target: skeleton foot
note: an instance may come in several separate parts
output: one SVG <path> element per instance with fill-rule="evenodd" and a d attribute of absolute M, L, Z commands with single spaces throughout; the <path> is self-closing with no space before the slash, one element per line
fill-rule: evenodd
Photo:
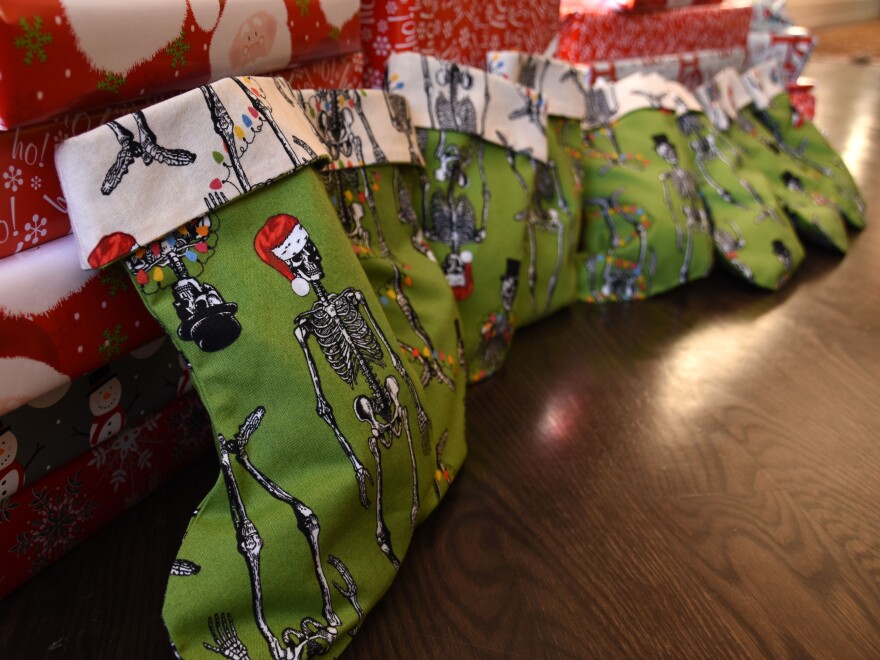
<path fill-rule="evenodd" d="M 299 631 L 289 627 L 282 632 L 282 639 L 288 648 L 284 658 L 291 660 L 300 660 L 305 657 L 309 658 L 326 654 L 338 635 L 338 629 L 334 626 L 325 626 L 311 617 L 307 617 L 302 620 Z"/>
<path fill-rule="evenodd" d="M 333 585 L 341 595 L 349 601 L 355 610 L 358 616 L 358 624 L 351 629 L 349 633 L 352 637 L 356 634 L 364 618 L 364 613 L 357 599 L 358 593 L 357 585 L 345 564 L 338 558 L 332 554 L 328 556 L 328 561 L 339 573 L 345 583 L 345 588 L 334 580 Z"/>

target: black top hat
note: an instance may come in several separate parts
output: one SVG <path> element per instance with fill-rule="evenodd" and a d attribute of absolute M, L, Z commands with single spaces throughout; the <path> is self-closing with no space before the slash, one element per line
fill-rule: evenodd
<path fill-rule="evenodd" d="M 794 182 L 800 185 L 802 183 L 799 177 L 796 176 L 788 171 L 784 171 L 781 177 L 784 183 L 787 185 Z"/>
<path fill-rule="evenodd" d="M 109 381 L 117 377 L 110 369 L 109 366 L 105 365 L 90 373 L 88 377 L 90 388 L 89 394 L 94 392 Z"/>
<path fill-rule="evenodd" d="M 652 136 L 652 140 L 654 141 L 655 147 L 657 147 L 663 144 L 669 144 L 672 146 L 668 139 L 667 134 L 657 134 Z"/>
<path fill-rule="evenodd" d="M 506 262 L 506 272 L 501 276 L 501 280 L 502 279 L 512 278 L 517 279 L 519 275 L 520 265 L 521 262 L 519 260 L 508 258 Z"/>
<path fill-rule="evenodd" d="M 784 243 L 780 240 L 777 239 L 772 242 L 772 249 L 775 254 L 781 256 L 790 256 L 790 251 Z"/>

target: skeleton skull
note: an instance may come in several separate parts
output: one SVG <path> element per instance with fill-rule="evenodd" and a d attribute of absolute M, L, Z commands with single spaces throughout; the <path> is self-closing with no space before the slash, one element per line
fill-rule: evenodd
<path fill-rule="evenodd" d="M 301 278 L 306 282 L 318 281 L 325 276 L 321 264 L 322 258 L 317 248 L 305 228 L 301 224 L 297 224 L 285 239 L 283 243 L 271 250 L 276 257 L 285 262 L 297 279 Z"/>

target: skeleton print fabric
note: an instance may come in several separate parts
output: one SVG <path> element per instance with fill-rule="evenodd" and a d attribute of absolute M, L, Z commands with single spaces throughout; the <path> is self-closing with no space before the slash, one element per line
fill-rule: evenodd
<path fill-rule="evenodd" d="M 270 134 L 282 152 L 291 145 L 309 145 L 313 155 L 330 154 L 330 174 L 379 171 L 380 178 L 367 178 L 376 208 L 389 208 L 383 185 L 394 186 L 394 168 L 386 159 L 412 161 L 407 132 L 393 125 L 394 112 L 383 95 L 374 95 L 385 107 L 387 126 L 370 121 L 372 99 L 352 93 L 325 97 L 315 106 L 280 86 L 271 117 L 290 111 L 307 123 L 299 134 L 265 125 L 248 135 L 237 118 L 229 130 L 204 131 L 198 104 L 215 104 L 218 97 L 205 89 L 188 96 L 189 103 L 170 102 L 145 111 L 155 144 L 229 164 L 229 186 L 243 174 L 251 184 L 248 196 L 209 197 L 165 237 L 138 235 L 138 245 L 124 260 L 144 301 L 170 334 L 192 368 L 192 379 L 212 419 L 222 477 L 196 510 L 170 574 L 163 615 L 177 651 L 185 658 L 305 658 L 340 653 L 396 574 L 416 526 L 436 506 L 465 455 L 460 392 L 434 375 L 425 382 L 425 369 L 438 368 L 451 381 L 461 367 L 454 318 L 404 312 L 406 293 L 442 279 L 439 269 L 413 247 L 412 215 L 378 225 L 367 207 L 361 228 L 378 256 L 380 232 L 388 226 L 386 249 L 398 259 L 383 258 L 386 275 L 399 263 L 401 281 L 382 291 L 352 247 L 362 248 L 338 219 L 321 174 L 302 159 L 291 174 L 266 184 L 270 162 L 252 162 L 253 169 L 234 171 L 249 152 L 238 133 L 258 144 Z M 117 228 L 102 220 L 107 150 L 96 149 L 94 155 L 77 150 L 79 161 L 62 159 L 62 177 L 73 167 L 90 171 L 91 201 L 83 196 L 72 220 L 77 228 L 97 220 L 104 232 L 125 231 L 203 194 L 201 175 L 182 183 L 174 195 L 143 206 L 141 194 L 133 193 Z M 175 169 L 160 161 L 147 170 L 140 161 L 132 164 L 111 196 L 124 187 L 168 190 L 171 183 L 156 183 Z M 399 334 L 400 320 L 390 323 L 385 309 L 417 324 L 437 351 L 436 363 L 428 360 L 416 328 Z M 104 127 L 80 144 L 95 145 L 116 133 Z M 408 247 L 435 269 L 404 268 L 414 258 Z M 390 291 L 403 291 L 391 309 L 379 298 Z M 239 147 L 237 162 L 223 146 L 230 135 Z M 235 116 L 230 108 L 212 105 L 211 117 Z M 384 164 L 339 169 L 346 160 Z M 251 79 L 252 92 L 276 83 Z M 260 104 L 251 106 L 261 118 L 270 115 Z M 455 358 L 440 368 L 439 352 Z M 423 360 L 403 349 L 408 340 Z M 351 185 L 352 200 L 365 190 Z"/>
<path fill-rule="evenodd" d="M 504 362 L 516 325 L 516 300 L 523 292 L 526 229 L 535 210 L 536 162 L 547 163 L 546 112 L 538 93 L 478 69 L 413 54 L 392 55 L 388 63 L 388 91 L 405 97 L 411 108 L 426 166 L 414 191 L 413 206 L 426 239 L 439 262 L 458 303 L 462 322 L 462 336 L 469 380 L 477 381 L 497 371 Z"/>
<path fill-rule="evenodd" d="M 224 79 L 183 94 L 168 101 L 121 118 L 63 143 L 56 151 L 56 163 L 71 216 L 90 219 L 75 226 L 83 268 L 98 268 L 142 247 L 180 226 L 182 218 L 191 219 L 328 154 L 310 125 L 302 109 L 293 100 L 288 83 L 282 78 L 241 77 Z M 131 208 L 151 209 L 150 214 L 132 215 Z M 95 163 L 93 168 L 78 166 L 83 162 Z"/>
<path fill-rule="evenodd" d="M 414 193 L 424 175 L 423 159 L 418 149 L 407 102 L 403 97 L 374 90 L 305 90 L 294 92 L 308 110 L 307 114 L 332 155 L 338 143 L 351 141 L 353 152 L 367 151 L 368 159 L 360 158 L 364 165 L 340 166 L 337 159 L 324 168 L 322 177 L 343 228 L 395 334 L 395 347 L 416 372 L 423 391 L 418 396 L 421 417 L 426 423 L 420 426 L 418 450 L 435 457 L 436 467 L 433 482 L 437 498 L 446 490 L 463 458 L 464 440 L 464 399 L 466 378 L 461 347 L 461 325 L 456 301 L 435 257 L 424 238 L 413 205 Z M 360 134 L 340 128 L 345 111 L 353 106 L 352 97 L 358 98 L 363 110 L 359 117 Z M 378 140 L 373 148 L 364 137 L 372 135 Z M 431 419 L 444 420 L 442 424 L 427 424 Z"/>
<path fill-rule="evenodd" d="M 714 127 L 706 114 L 694 111 L 695 99 L 684 100 L 691 94 L 677 82 L 666 82 L 669 93 L 678 102 L 677 127 L 686 140 L 695 161 L 698 184 L 711 215 L 717 258 L 735 274 L 755 285 L 773 290 L 783 285 L 803 260 L 804 252 L 790 220 L 779 205 L 766 178 L 757 172 L 743 170 L 742 152 Z"/>
<path fill-rule="evenodd" d="M 714 81 L 701 90 L 700 95 L 709 106 L 709 114 L 716 126 L 743 155 L 744 165 L 741 171 L 753 171 L 765 176 L 780 206 L 792 220 L 799 234 L 809 241 L 842 252 L 848 249 L 848 240 L 838 196 L 834 194 L 835 187 L 833 181 L 805 163 L 798 155 L 780 147 L 772 132 L 752 112 L 752 98 L 740 75 L 732 69 L 726 69 L 717 75 Z"/>
<path fill-rule="evenodd" d="M 586 141 L 584 211 L 587 219 L 581 247 L 587 254 L 579 273 L 579 296 L 586 301 L 596 302 L 638 299 L 665 291 L 708 274 L 713 262 L 713 245 L 710 220 L 696 177 L 697 167 L 687 142 L 679 132 L 675 112 L 678 105 L 660 76 L 631 76 L 615 83 L 600 82 L 590 88 L 591 112 L 584 124 Z M 685 108 L 693 101 L 684 98 Z"/>
<path fill-rule="evenodd" d="M 532 161 L 535 172 L 535 196 L 524 220 L 526 227 L 526 259 L 522 268 L 521 290 L 515 312 L 518 325 L 526 325 L 573 303 L 576 297 L 577 283 L 577 243 L 582 223 L 583 149 L 581 122 L 588 114 L 590 69 L 557 60 L 511 51 L 489 53 L 488 66 L 489 72 L 535 89 L 548 106 L 547 133 L 547 163 Z"/>
<path fill-rule="evenodd" d="M 743 80 L 754 102 L 746 112 L 769 131 L 777 147 L 811 170 L 820 174 L 823 192 L 835 201 L 844 220 L 856 228 L 864 227 L 865 205 L 855 182 L 842 160 L 810 120 L 800 115 L 792 104 L 782 84 L 785 79 L 780 60 L 768 60 L 752 68 L 743 75 Z"/>

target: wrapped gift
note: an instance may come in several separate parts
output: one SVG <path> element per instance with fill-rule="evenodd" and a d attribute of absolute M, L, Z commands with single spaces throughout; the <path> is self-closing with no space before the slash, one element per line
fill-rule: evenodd
<path fill-rule="evenodd" d="M 804 121 L 812 121 L 815 116 L 815 109 L 816 101 L 813 92 L 815 86 L 815 82 L 812 78 L 800 77 L 793 83 L 789 83 L 787 87 L 791 105 L 797 116 L 793 118 L 793 122 L 796 128 L 800 128 Z"/>
<path fill-rule="evenodd" d="M 413 0 L 366 0 L 361 7 L 361 33 L 365 56 L 365 84 L 377 88 L 383 85 L 385 62 L 392 53 L 413 51 L 460 63 L 483 67 L 490 50 L 521 50 L 527 52 L 544 51 L 558 30 L 559 2 L 555 0 L 533 3 L 523 0 L 489 2 L 444 0 L 422 0 L 419 4 Z"/>
<path fill-rule="evenodd" d="M 355 52 L 360 48 L 358 5 L 355 0 L 230 0 L 148 0 L 144 2 L 97 3 L 86 0 L 33 0 L 6 2 L 0 15 L 0 57 L 7 65 L 0 80 L 0 128 L 6 129 L 37 122 L 73 109 L 95 108 L 159 93 L 180 91 L 234 74 L 252 74 L 281 70 L 298 63 Z"/>
<path fill-rule="evenodd" d="M 721 4 L 722 0 L 564 0 L 559 11 L 564 16 L 573 13 L 585 11 L 602 10 L 624 12 L 660 11 L 697 5 L 716 4 Z"/>
<path fill-rule="evenodd" d="M 357 52 L 338 57 L 316 60 L 274 75 L 283 76 L 294 89 L 335 88 L 357 88 L 363 86 L 363 78 L 364 58 L 362 52 Z"/>
<path fill-rule="evenodd" d="M 598 61 L 591 64 L 592 83 L 598 80 L 616 81 L 638 72 L 647 73 L 657 73 L 669 80 L 678 82 L 690 89 L 694 90 L 705 82 L 713 79 L 716 74 L 729 66 L 740 70 L 746 59 L 745 49 L 739 48 L 726 50 L 717 50 L 623 59 L 614 61 Z"/>
<path fill-rule="evenodd" d="M 3 578 L 0 582 L 0 598 L 4 597 L 97 531 L 111 520 L 155 490 L 211 445 L 211 431 L 204 409 L 196 396 L 188 394 L 147 417 L 145 421 L 127 428 L 113 439 L 97 447 L 10 497 L 0 498 L 0 550 L 2 554 Z"/>
<path fill-rule="evenodd" d="M 42 246 L 0 260 L 0 414 L 4 414 L 160 337 L 163 330 L 144 307 L 121 266 L 99 272 L 80 270 L 74 237 L 70 235 Z"/>
<path fill-rule="evenodd" d="M 795 83 L 801 73 L 817 43 L 817 37 L 804 28 L 800 27 L 789 27 L 776 31 L 752 31 L 748 38 L 748 60 L 745 67 L 750 68 L 762 62 L 770 60 L 781 60 L 787 83 Z"/>
<path fill-rule="evenodd" d="M 0 428 L 0 499 L 7 497 L 62 467 L 72 460 L 98 446 L 111 441 L 126 427 L 134 425 L 191 389 L 190 375 L 167 337 L 163 337 L 90 373 L 58 388 L 3 416 Z M 111 477 L 117 487 L 126 478 L 124 473 Z"/>
<path fill-rule="evenodd" d="M 676 11 L 645 14 L 622 14 L 610 12 L 588 12 L 571 14 L 565 18 L 559 32 L 558 57 L 569 61 L 585 63 L 678 53 L 746 48 L 752 9 L 750 5 L 730 5 L 682 8 Z"/>

